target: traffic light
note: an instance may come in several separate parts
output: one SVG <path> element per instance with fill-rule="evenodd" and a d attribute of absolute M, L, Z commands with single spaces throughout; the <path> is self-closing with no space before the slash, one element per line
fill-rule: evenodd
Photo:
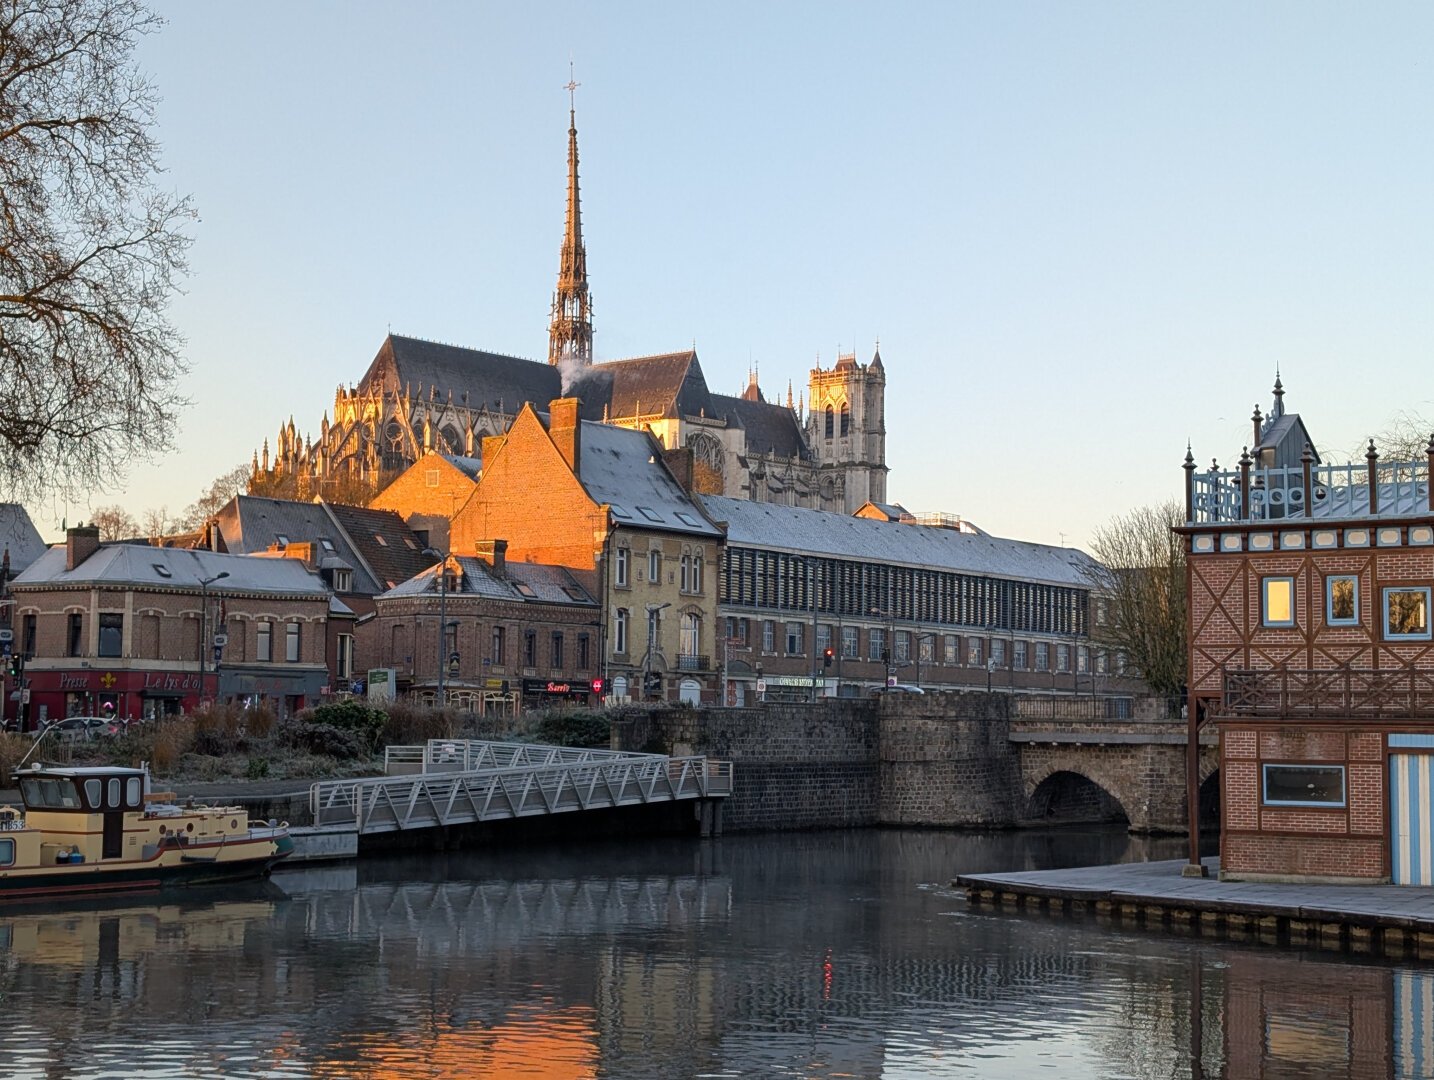
<path fill-rule="evenodd" d="M 828 668 L 832 665 L 834 657 L 834 650 L 830 647 L 826 647 L 823 652 L 823 664 L 824 668 Z"/>
<path fill-rule="evenodd" d="M 592 680 L 592 692 L 597 695 L 601 695 L 604 688 L 604 680 L 601 678 L 596 678 Z"/>
<path fill-rule="evenodd" d="M 11 677 L 17 679 L 21 677 L 24 669 L 24 657 L 20 654 L 13 654 L 9 659 L 8 671 Z"/>

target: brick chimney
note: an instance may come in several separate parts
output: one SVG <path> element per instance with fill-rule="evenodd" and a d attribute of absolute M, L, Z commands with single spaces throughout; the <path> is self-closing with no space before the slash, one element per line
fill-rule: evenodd
<path fill-rule="evenodd" d="M 478 540 L 475 544 L 475 556 L 490 566 L 493 576 L 501 579 L 506 578 L 506 550 L 509 543 L 505 540 Z"/>
<path fill-rule="evenodd" d="M 100 548 L 99 529 L 93 526 L 80 526 L 66 530 L 66 571 L 72 571 Z"/>
<path fill-rule="evenodd" d="M 677 447 L 663 450 L 663 459 L 670 472 L 688 494 L 694 494 L 695 474 L 695 460 L 693 450 L 689 447 Z"/>
<path fill-rule="evenodd" d="M 580 402 L 578 398 L 569 397 L 551 400 L 549 415 L 549 434 L 575 476 L 580 476 L 581 424 L 578 414 Z"/>

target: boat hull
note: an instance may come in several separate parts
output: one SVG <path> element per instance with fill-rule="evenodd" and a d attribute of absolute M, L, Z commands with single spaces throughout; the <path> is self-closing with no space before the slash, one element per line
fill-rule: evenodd
<path fill-rule="evenodd" d="M 18 904 L 65 899 L 148 893 L 261 878 L 293 851 L 293 841 L 283 836 L 263 854 L 246 857 L 210 858 L 201 853 L 187 854 L 175 860 L 152 860 L 142 863 L 118 862 L 74 865 L 19 871 L 0 877 L 0 908 Z"/>

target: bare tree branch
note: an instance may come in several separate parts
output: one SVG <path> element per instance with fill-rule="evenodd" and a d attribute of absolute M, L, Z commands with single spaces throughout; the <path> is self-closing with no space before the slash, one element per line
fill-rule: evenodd
<path fill-rule="evenodd" d="M 133 55 L 139 38 L 158 29 L 162 22 L 135 0 L 0 0 L 0 497 L 75 496 L 121 481 L 131 463 L 170 451 L 177 412 L 185 404 L 176 383 L 185 372 L 180 337 L 165 314 L 186 270 L 187 224 L 194 218 L 189 200 L 158 190 L 159 148 L 153 129 L 156 92 L 139 71 Z"/>
<path fill-rule="evenodd" d="M 1100 643 L 1123 652 L 1128 662 L 1157 694 L 1175 695 L 1187 685 L 1187 644 L 1185 551 L 1182 539 L 1171 531 L 1184 519 L 1183 508 L 1173 500 L 1156 506 L 1142 507 L 1115 518 L 1096 532 L 1090 548 L 1099 564 L 1090 571 L 1093 589 L 1106 601 L 1108 616 L 1103 625 L 1096 625 L 1094 636 Z"/>

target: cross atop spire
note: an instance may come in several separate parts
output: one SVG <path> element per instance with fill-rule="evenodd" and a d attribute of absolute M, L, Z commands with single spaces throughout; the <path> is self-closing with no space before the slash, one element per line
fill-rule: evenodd
<path fill-rule="evenodd" d="M 570 95 L 570 113 L 567 204 L 564 238 L 560 256 L 560 268 L 552 305 L 548 362 L 553 365 L 575 364 L 586 367 L 592 363 L 592 315 L 586 268 L 586 256 L 581 227 L 577 135 L 575 123 L 575 90 L 579 85 L 573 76 L 570 63 L 570 81 L 565 87 Z"/>

